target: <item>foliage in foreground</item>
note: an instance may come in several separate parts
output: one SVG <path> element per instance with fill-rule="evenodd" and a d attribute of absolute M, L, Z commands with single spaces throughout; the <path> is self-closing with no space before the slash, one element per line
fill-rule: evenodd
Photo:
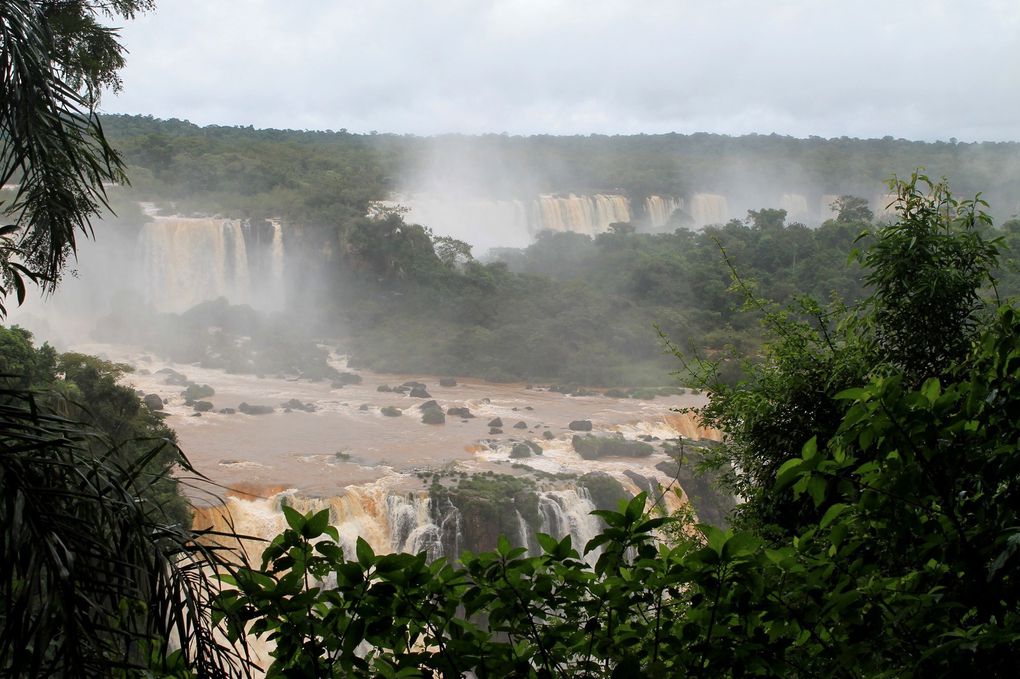
<path fill-rule="evenodd" d="M 189 671 L 212 677 L 234 675 L 243 665 L 240 655 L 216 638 L 207 613 L 218 588 L 210 576 L 214 570 L 230 568 L 214 548 L 203 547 L 198 535 L 162 509 L 157 490 L 167 473 L 153 471 L 154 461 L 175 445 L 169 440 L 134 441 L 141 453 L 126 459 L 120 446 L 97 427 L 57 415 L 30 391 L 0 386 L 0 563 L 0 676 L 135 676 L 150 670 L 162 675 L 188 676 Z"/>

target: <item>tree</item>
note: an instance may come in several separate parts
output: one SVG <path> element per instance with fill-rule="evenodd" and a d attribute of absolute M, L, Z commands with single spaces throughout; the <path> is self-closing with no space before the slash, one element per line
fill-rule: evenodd
<path fill-rule="evenodd" d="M 0 5 L 0 135 L 0 185 L 17 182 L 12 201 L 1 205 L 4 217 L 14 220 L 0 229 L 0 318 L 7 314 L 2 300 L 13 290 L 20 304 L 26 297 L 26 280 L 37 283 L 45 291 L 55 290 L 67 257 L 75 252 L 77 232 L 92 236 L 91 222 L 107 204 L 104 182 L 126 182 L 120 157 L 106 140 L 96 110 L 102 87 L 120 87 L 117 71 L 123 64 L 123 49 L 114 30 L 99 23 L 100 16 L 132 18 L 136 13 L 151 8 L 152 0 L 1 0 Z"/>

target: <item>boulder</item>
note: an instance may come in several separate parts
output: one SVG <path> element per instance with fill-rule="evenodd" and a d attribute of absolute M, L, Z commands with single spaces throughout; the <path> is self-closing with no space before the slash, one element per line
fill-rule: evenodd
<path fill-rule="evenodd" d="M 568 428 L 574 431 L 583 431 L 587 432 L 592 430 L 592 424 L 590 420 L 576 420 L 569 423 Z"/>
<path fill-rule="evenodd" d="M 174 370 L 167 368 L 157 372 L 168 376 L 164 379 L 164 384 L 176 386 L 187 386 L 190 382 L 186 376 Z"/>
<path fill-rule="evenodd" d="M 161 411 L 164 407 L 164 403 L 160 396 L 154 394 L 147 394 L 143 399 L 144 404 L 152 411 Z"/>
<path fill-rule="evenodd" d="M 528 427 L 527 423 L 523 421 L 519 421 L 513 425 L 513 428 L 518 429 L 527 429 Z"/>
<path fill-rule="evenodd" d="M 441 411 L 439 404 L 434 400 L 430 400 L 422 403 L 418 406 L 422 411 L 430 409 L 437 409 Z"/>
<path fill-rule="evenodd" d="M 377 386 L 377 392 L 392 392 L 393 390 L 391 387 L 385 384 L 384 384 Z"/>
<path fill-rule="evenodd" d="M 221 414 L 227 415 L 231 415 L 236 414 L 237 411 L 233 408 L 223 408 L 218 411 Z"/>
<path fill-rule="evenodd" d="M 348 385 L 354 385 L 362 383 L 362 376 L 349 372 L 341 372 L 334 378 L 333 383 L 341 386 Z"/>
<path fill-rule="evenodd" d="M 238 409 L 241 413 L 249 415 L 259 415 L 268 414 L 274 412 L 273 407 L 264 405 L 255 405 L 242 402 L 238 407 Z"/>
<path fill-rule="evenodd" d="M 441 409 L 435 408 L 431 408 L 423 411 L 421 419 L 423 424 L 438 425 L 445 424 L 446 418 Z"/>
<path fill-rule="evenodd" d="M 380 409 L 381 414 L 388 417 L 397 417 L 402 415 L 402 411 L 398 408 L 393 406 L 386 406 Z"/>
<path fill-rule="evenodd" d="M 532 453 L 535 455 L 542 455 L 544 451 L 542 447 L 536 442 L 532 441 L 525 441 L 526 445 L 530 448 Z"/>
<path fill-rule="evenodd" d="M 367 411 L 371 408 L 369 404 L 361 404 L 359 407 L 359 411 Z"/>
<path fill-rule="evenodd" d="M 412 387 L 408 395 L 411 397 L 420 398 L 431 398 L 431 396 L 427 390 L 423 386 L 416 386 Z"/>
<path fill-rule="evenodd" d="M 532 452 L 531 448 L 526 443 L 515 443 L 512 448 L 510 455 L 510 458 L 515 459 L 527 458 L 531 456 Z"/>
<path fill-rule="evenodd" d="M 491 435 L 502 434 L 503 430 L 500 428 L 494 427 L 490 427 L 489 434 Z"/>
<path fill-rule="evenodd" d="M 208 401 L 200 400 L 193 403 L 193 409 L 197 412 L 210 412 L 213 408 L 213 404 Z"/>
<path fill-rule="evenodd" d="M 402 387 L 413 388 L 417 387 L 423 389 L 425 389 L 427 385 L 424 383 L 416 381 L 407 381 L 401 384 Z"/>
<path fill-rule="evenodd" d="M 447 377 L 445 378 L 441 378 L 439 381 L 440 386 L 445 387 L 453 387 L 457 386 L 457 380 L 451 377 Z"/>
<path fill-rule="evenodd" d="M 500 417 L 496 417 L 489 422 L 487 426 L 494 428 L 500 428 L 503 426 L 503 422 Z"/>
<path fill-rule="evenodd" d="M 447 409 L 447 414 L 450 416 L 454 416 L 459 417 L 463 419 L 470 419 L 475 417 L 470 411 L 467 407 L 452 407 Z"/>
<path fill-rule="evenodd" d="M 214 395 L 215 391 L 211 386 L 204 384 L 189 383 L 182 394 L 186 402 L 195 401 Z"/>
<path fill-rule="evenodd" d="M 297 399 L 294 398 L 280 404 L 284 409 L 300 410 L 306 412 L 314 412 L 316 409 L 315 405 L 310 403 L 304 403 Z"/>
<path fill-rule="evenodd" d="M 555 436 L 552 431 L 547 429 L 542 434 L 543 438 L 547 440 L 551 440 L 555 438 Z"/>

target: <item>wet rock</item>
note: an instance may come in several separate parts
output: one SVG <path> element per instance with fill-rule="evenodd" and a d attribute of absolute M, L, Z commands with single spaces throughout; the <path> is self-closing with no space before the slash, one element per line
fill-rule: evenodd
<path fill-rule="evenodd" d="M 203 413 L 197 412 L 190 414 L 191 417 L 201 417 Z"/>
<path fill-rule="evenodd" d="M 537 442 L 531 441 L 526 441 L 525 443 L 531 450 L 534 455 L 542 455 L 544 451 L 542 447 Z"/>
<path fill-rule="evenodd" d="M 430 400 L 425 402 L 424 402 L 418 406 L 420 410 L 437 409 L 442 410 L 436 400 Z"/>
<path fill-rule="evenodd" d="M 515 443 L 512 448 L 510 455 L 510 458 L 517 459 L 527 458 L 531 456 L 532 452 L 531 448 L 526 443 Z"/>
<path fill-rule="evenodd" d="M 475 417 L 470 411 L 467 407 L 452 407 L 447 409 L 447 414 L 450 416 L 454 416 L 459 417 L 465 419 L 470 419 Z"/>
<path fill-rule="evenodd" d="M 535 409 L 531 406 L 525 406 L 525 408 L 524 409 L 528 411 L 532 411 Z"/>
<path fill-rule="evenodd" d="M 160 396 L 154 393 L 145 395 L 142 402 L 152 411 L 158 411 L 164 409 L 164 403 Z"/>
<path fill-rule="evenodd" d="M 489 404 L 491 403 L 491 399 L 487 397 L 486 397 L 482 399 L 482 403 Z"/>
<path fill-rule="evenodd" d="M 543 438 L 547 440 L 551 440 L 555 438 L 555 436 L 552 431 L 547 429 L 542 434 Z"/>
<path fill-rule="evenodd" d="M 592 430 L 592 424 L 590 420 L 576 420 L 569 423 L 568 428 L 574 431 L 583 431 L 587 432 Z"/>
<path fill-rule="evenodd" d="M 362 376 L 349 372 L 340 372 L 333 381 L 334 385 L 339 384 L 340 386 L 361 384 L 362 380 Z"/>
<path fill-rule="evenodd" d="M 489 422 L 487 426 L 494 428 L 499 428 L 503 426 L 503 422 L 500 417 L 496 417 Z"/>
<path fill-rule="evenodd" d="M 371 408 L 369 404 L 361 404 L 359 407 L 359 411 L 367 411 Z"/>
<path fill-rule="evenodd" d="M 446 418 L 441 409 L 435 408 L 431 408 L 423 411 L 421 420 L 423 424 L 438 425 L 445 424 Z"/>
<path fill-rule="evenodd" d="M 388 417 L 397 417 L 402 415 L 402 411 L 398 408 L 393 406 L 386 406 L 380 409 L 381 414 Z"/>
<path fill-rule="evenodd" d="M 595 459 L 608 456 L 635 457 L 648 457 L 654 450 L 653 446 L 645 442 L 625 440 L 621 437 L 610 437 L 600 438 L 590 435 L 583 436 L 573 435 L 572 444 L 575 451 L 584 459 Z"/>
<path fill-rule="evenodd" d="M 164 380 L 164 384 L 176 386 L 186 386 L 191 383 L 186 376 L 178 372 L 168 368 L 166 368 L 156 372 L 160 374 L 166 374 L 167 376 Z"/>
<path fill-rule="evenodd" d="M 231 415 L 236 414 L 237 411 L 233 408 L 223 408 L 218 411 L 221 414 L 227 415 Z"/>
<path fill-rule="evenodd" d="M 241 413 L 249 415 L 258 415 L 269 414 L 275 411 L 272 406 L 247 404 L 247 402 L 242 402 L 238 407 L 238 409 Z"/>
<path fill-rule="evenodd" d="M 518 429 L 527 429 L 528 427 L 527 423 L 523 421 L 519 421 L 513 425 L 513 428 Z"/>
<path fill-rule="evenodd" d="M 377 386 L 377 392 L 392 392 L 393 390 L 391 387 L 385 384 L 384 384 Z"/>
<path fill-rule="evenodd" d="M 186 402 L 196 401 L 210 396 L 214 395 L 215 391 L 211 386 L 204 384 L 189 383 L 182 394 Z"/>
<path fill-rule="evenodd" d="M 491 435 L 502 434 L 503 430 L 500 428 L 494 427 L 490 427 L 489 434 Z"/>
<path fill-rule="evenodd" d="M 295 398 L 293 398 L 281 404 L 281 407 L 293 410 L 300 410 L 306 412 L 314 412 L 316 409 L 315 405 L 311 403 L 305 403 Z"/>
<path fill-rule="evenodd" d="M 408 395 L 411 397 L 420 398 L 431 398 L 431 396 L 427 390 L 423 386 L 419 386 L 415 385 L 417 386 L 412 387 Z"/>
<path fill-rule="evenodd" d="M 213 408 L 213 404 L 208 401 L 200 400 L 193 403 L 193 409 L 197 412 L 210 412 Z"/>
<path fill-rule="evenodd" d="M 401 384 L 402 387 L 413 388 L 418 387 L 424 389 L 428 386 L 424 383 L 411 380 L 413 381 L 408 381 Z"/>
<path fill-rule="evenodd" d="M 454 387 L 458 385 L 457 380 L 451 377 L 440 378 L 439 382 L 440 386 L 445 387 Z"/>

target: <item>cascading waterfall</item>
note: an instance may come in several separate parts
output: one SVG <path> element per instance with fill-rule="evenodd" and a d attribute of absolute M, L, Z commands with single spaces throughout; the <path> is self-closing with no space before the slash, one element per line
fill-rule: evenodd
<path fill-rule="evenodd" d="M 265 498 L 228 498 L 224 506 L 202 508 L 196 512 L 195 528 L 234 529 L 237 533 L 268 539 L 285 530 L 287 525 L 281 507 L 283 503 L 303 513 L 330 510 L 330 524 L 337 528 L 340 545 L 348 557 L 354 558 L 357 538 L 365 539 L 377 553 L 407 552 L 412 553 L 426 552 L 430 561 L 443 556 L 454 557 L 462 552 L 461 512 L 456 506 L 432 507 L 432 500 L 426 491 L 402 492 L 386 488 L 384 484 L 348 487 L 344 495 L 328 498 L 310 498 L 287 491 Z M 540 551 L 532 533 L 540 531 L 561 539 L 568 535 L 578 552 L 602 529 L 600 520 L 589 513 L 596 509 L 585 488 L 536 491 L 541 525 L 533 526 L 516 510 L 516 534 L 506 536 L 517 546 L 525 546 L 534 554 Z M 257 554 L 265 545 L 248 544 L 249 554 Z"/>
<path fill-rule="evenodd" d="M 651 228 L 656 229 L 667 225 L 674 213 L 678 210 L 683 210 L 685 206 L 685 202 L 683 198 L 668 196 L 648 195 L 645 201 L 645 211 Z"/>
<path fill-rule="evenodd" d="M 783 194 L 780 198 L 779 207 L 787 211 L 787 223 L 798 221 L 803 222 L 810 218 L 806 196 L 799 194 Z"/>
<path fill-rule="evenodd" d="M 727 200 L 723 195 L 704 193 L 698 193 L 691 196 L 689 210 L 695 226 L 700 227 L 711 224 L 723 224 L 729 219 L 729 210 Z"/>
<path fill-rule="evenodd" d="M 607 231 L 610 224 L 618 222 L 631 222 L 630 202 L 625 196 L 612 194 L 577 195 L 572 193 L 565 195 L 541 195 L 534 201 L 532 209 L 531 230 L 535 233 L 545 230 L 561 232 L 572 232 L 593 235 Z"/>
<path fill-rule="evenodd" d="M 283 227 L 277 222 L 243 223 L 237 220 L 210 218 L 155 217 L 143 226 L 139 238 L 139 262 L 142 285 L 146 299 L 161 311 L 183 311 L 202 301 L 225 297 L 233 303 L 248 304 L 268 309 L 280 308 L 283 302 L 284 254 Z"/>

